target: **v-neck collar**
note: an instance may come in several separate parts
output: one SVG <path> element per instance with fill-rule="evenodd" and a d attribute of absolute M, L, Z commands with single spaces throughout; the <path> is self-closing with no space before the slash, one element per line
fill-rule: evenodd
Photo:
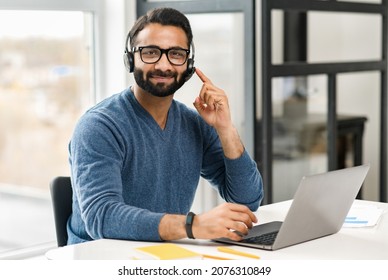
<path fill-rule="evenodd" d="M 139 115 L 147 124 L 150 127 L 159 134 L 162 138 L 166 140 L 169 136 L 172 130 L 174 123 L 174 99 L 172 102 L 168 112 L 167 117 L 166 124 L 164 129 L 163 130 L 152 116 L 138 101 L 135 96 L 133 92 L 129 89 L 127 94 L 128 96 L 129 101 L 133 104 L 135 109 Z"/>

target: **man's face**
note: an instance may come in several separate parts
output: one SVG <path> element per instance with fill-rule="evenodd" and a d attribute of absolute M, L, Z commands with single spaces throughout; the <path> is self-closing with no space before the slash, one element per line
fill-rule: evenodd
<path fill-rule="evenodd" d="M 180 66 L 172 65 L 167 58 L 166 54 L 162 54 L 160 60 L 153 64 L 149 64 L 145 63 L 141 60 L 139 52 L 135 52 L 135 61 L 134 78 L 139 87 L 145 91 L 155 96 L 164 97 L 173 94 L 184 84 L 186 75 L 187 62 Z M 188 49 L 187 37 L 183 30 L 174 26 L 163 26 L 159 24 L 150 24 L 139 33 L 136 42 L 136 47 L 152 46 L 156 46 L 163 49 L 176 48 Z"/>

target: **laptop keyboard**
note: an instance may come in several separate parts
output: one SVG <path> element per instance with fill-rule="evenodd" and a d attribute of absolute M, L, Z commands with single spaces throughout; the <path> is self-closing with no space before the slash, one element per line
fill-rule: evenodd
<path fill-rule="evenodd" d="M 278 233 L 278 231 L 274 231 L 276 232 L 272 232 L 248 238 L 241 241 L 243 243 L 257 244 L 268 245 L 272 245 L 274 242 Z"/>

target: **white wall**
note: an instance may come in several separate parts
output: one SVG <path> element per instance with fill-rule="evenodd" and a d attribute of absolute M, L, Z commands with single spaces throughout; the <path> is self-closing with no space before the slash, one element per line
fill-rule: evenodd
<path fill-rule="evenodd" d="M 123 56 L 125 41 L 125 37 L 127 33 L 126 14 L 127 6 L 131 6 L 136 1 L 114 0 L 116 1 L 103 0 L 103 3 L 100 21 L 97 31 L 97 37 L 100 47 L 100 60 L 97 60 L 98 65 L 101 73 L 100 78 L 102 82 L 100 94 L 97 98 L 99 100 L 123 90 L 126 86 L 126 80 L 127 74 L 124 67 L 123 60 Z M 133 12 L 134 8 L 128 7 Z"/>

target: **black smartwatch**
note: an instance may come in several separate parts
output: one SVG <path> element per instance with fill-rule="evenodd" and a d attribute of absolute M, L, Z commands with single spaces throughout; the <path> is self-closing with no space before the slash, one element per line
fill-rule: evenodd
<path fill-rule="evenodd" d="M 187 237 L 191 239 L 195 239 L 192 232 L 192 227 L 195 215 L 193 212 L 189 212 L 186 217 L 185 227 L 186 231 Z"/>

